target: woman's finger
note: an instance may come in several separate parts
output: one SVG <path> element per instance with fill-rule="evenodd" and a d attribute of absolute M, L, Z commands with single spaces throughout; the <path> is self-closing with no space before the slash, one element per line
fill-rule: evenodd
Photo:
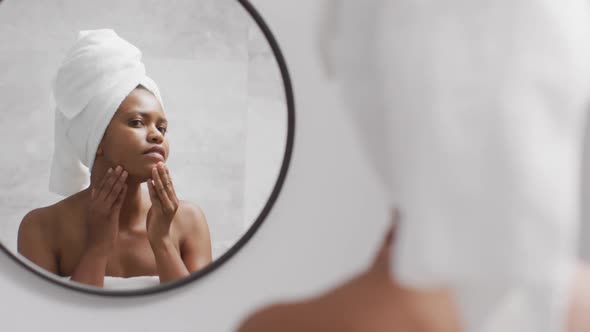
<path fill-rule="evenodd" d="M 95 191 L 93 192 L 90 193 L 93 194 L 92 199 L 96 198 L 101 191 L 103 187 L 113 170 L 112 168 L 109 168 L 102 178 L 98 184 L 94 186 L 93 190 Z"/>
<path fill-rule="evenodd" d="M 160 205 L 159 198 L 154 187 L 154 185 L 151 179 L 148 179 L 147 183 L 148 187 L 149 194 L 153 205 L 159 206 Z"/>
<path fill-rule="evenodd" d="M 116 180 L 114 184 L 112 189 L 108 195 L 105 200 L 105 204 L 106 203 L 108 208 L 112 207 L 118 198 L 127 178 L 128 173 L 124 170 L 123 170 L 119 177 Z"/>
<path fill-rule="evenodd" d="M 174 188 L 167 165 L 163 164 L 161 174 L 160 174 L 167 192 L 168 196 L 172 202 L 173 203 L 179 202 L 176 196 Z"/>
<path fill-rule="evenodd" d="M 113 205 L 113 210 L 116 212 L 120 211 L 121 208 L 126 196 L 127 190 L 127 184 L 123 184 L 122 188 L 117 197 Z"/>
<path fill-rule="evenodd" d="M 118 166 L 115 170 L 108 173 L 108 178 L 104 184 L 99 192 L 98 196 L 98 200 L 105 201 L 112 190 L 114 185 L 118 179 L 122 172 L 122 167 Z"/>
<path fill-rule="evenodd" d="M 167 212 L 173 210 L 171 207 L 172 204 L 169 197 L 168 196 L 167 191 L 160 176 L 160 166 L 156 166 L 158 167 L 155 167 L 152 173 L 153 173 L 154 182 L 155 186 L 155 189 L 160 199 L 161 205 L 162 203 L 162 208 Z"/>

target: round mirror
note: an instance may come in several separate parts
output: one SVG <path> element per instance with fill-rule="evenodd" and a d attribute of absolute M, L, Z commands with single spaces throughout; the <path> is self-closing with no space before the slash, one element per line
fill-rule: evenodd
<path fill-rule="evenodd" d="M 294 131 L 294 105 L 286 64 L 270 31 L 252 5 L 244 0 L 183 0 L 170 3 L 143 0 L 119 1 L 70 0 L 51 2 L 5 0 L 0 3 L 0 110 L 5 127 L 0 133 L 3 155 L 0 170 L 0 247 L 15 260 L 43 278 L 69 288 L 104 295 L 142 295 L 164 290 L 192 281 L 222 265 L 250 239 L 269 212 L 280 191 L 291 157 Z"/>

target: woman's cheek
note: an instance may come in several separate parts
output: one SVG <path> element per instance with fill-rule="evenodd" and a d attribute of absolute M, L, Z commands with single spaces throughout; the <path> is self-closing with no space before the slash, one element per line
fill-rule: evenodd
<path fill-rule="evenodd" d="M 166 141 L 165 142 L 166 158 L 166 162 L 169 158 L 171 150 L 170 147 L 170 143 L 168 139 L 169 138 L 165 138 Z"/>

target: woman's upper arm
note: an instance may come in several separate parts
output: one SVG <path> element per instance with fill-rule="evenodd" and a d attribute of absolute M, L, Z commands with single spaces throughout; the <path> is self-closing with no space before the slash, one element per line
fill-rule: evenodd
<path fill-rule="evenodd" d="M 207 222 L 204 214 L 198 206 L 189 202 L 183 201 L 182 205 L 183 209 L 182 213 L 184 229 L 183 239 L 181 245 L 181 255 L 184 263 L 190 273 L 198 271 L 210 263 L 212 259 L 210 234 Z"/>
<path fill-rule="evenodd" d="M 51 241 L 48 232 L 45 231 L 46 225 L 51 220 L 47 220 L 47 213 L 40 209 L 35 209 L 26 214 L 23 218 L 19 227 L 17 246 L 18 253 L 22 255 L 31 261 L 49 272 L 58 273 L 58 265 L 57 258 L 51 245 Z"/>

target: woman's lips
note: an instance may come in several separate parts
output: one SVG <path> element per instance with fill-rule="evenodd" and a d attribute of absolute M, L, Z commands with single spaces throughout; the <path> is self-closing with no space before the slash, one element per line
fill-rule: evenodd
<path fill-rule="evenodd" d="M 165 161 L 164 156 L 157 152 L 151 152 L 144 154 L 144 155 L 149 157 L 158 159 L 162 161 Z"/>
<path fill-rule="evenodd" d="M 165 160 L 166 152 L 163 147 L 157 145 L 155 146 L 154 146 L 144 152 L 145 155 L 149 155 L 155 157 L 164 161 Z"/>

